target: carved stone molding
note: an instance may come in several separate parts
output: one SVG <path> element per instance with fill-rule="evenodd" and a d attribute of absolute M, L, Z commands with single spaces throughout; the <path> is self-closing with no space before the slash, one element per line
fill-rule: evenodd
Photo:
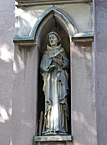
<path fill-rule="evenodd" d="M 83 2 L 90 2 L 93 0 L 17 0 L 15 1 L 19 4 L 16 5 L 21 6 L 25 6 L 38 5 L 43 5 L 56 4 L 67 4 L 72 3 L 76 3 L 80 2 L 78 3 Z"/>
<path fill-rule="evenodd" d="M 24 42 L 24 43 L 26 42 L 30 42 L 30 44 L 35 41 L 35 43 L 38 39 L 38 35 L 40 32 L 38 33 L 39 28 L 41 30 L 48 20 L 49 21 L 48 17 L 49 18 L 53 18 L 51 20 L 54 18 L 60 23 L 60 25 L 64 26 L 66 28 L 67 34 L 68 32 L 70 39 L 71 37 L 72 36 L 78 32 L 77 29 L 76 25 L 75 24 L 69 15 L 65 13 L 65 12 L 58 8 L 54 7 L 53 7 L 49 9 L 40 17 L 40 18 L 31 29 L 28 35 L 24 36 L 25 35 L 21 35 L 21 36 L 17 34 L 17 36 L 16 34 L 13 41 L 18 43 L 19 41 L 19 43 Z M 54 17 L 53 16 L 54 13 Z M 44 21 L 45 23 L 43 23 Z"/>

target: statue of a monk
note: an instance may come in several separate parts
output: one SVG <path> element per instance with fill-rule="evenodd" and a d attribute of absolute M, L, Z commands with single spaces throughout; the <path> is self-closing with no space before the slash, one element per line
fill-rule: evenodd
<path fill-rule="evenodd" d="M 48 38 L 49 44 L 47 44 L 47 47 L 43 54 L 41 61 L 40 67 L 41 69 L 41 73 L 43 77 L 44 84 L 43 85 L 43 90 L 45 97 L 45 108 L 44 121 L 44 125 L 42 134 L 45 135 L 66 135 L 68 132 L 67 119 L 68 121 L 68 106 L 67 102 L 68 86 L 68 74 L 66 69 L 67 69 L 69 65 L 69 61 L 67 57 L 65 52 L 60 43 L 61 40 L 59 36 L 56 32 L 51 32 L 48 34 Z"/>

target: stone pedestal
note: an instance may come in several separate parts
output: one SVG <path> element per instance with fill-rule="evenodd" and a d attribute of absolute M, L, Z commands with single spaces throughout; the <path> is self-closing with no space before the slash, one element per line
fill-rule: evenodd
<path fill-rule="evenodd" d="M 60 145 L 68 145 L 69 142 L 70 144 L 73 140 L 73 137 L 69 135 L 67 136 L 35 136 L 34 139 L 34 145 L 37 145 L 35 144 L 39 145 L 42 144 L 40 145 L 44 144 L 53 145 L 55 144 Z"/>

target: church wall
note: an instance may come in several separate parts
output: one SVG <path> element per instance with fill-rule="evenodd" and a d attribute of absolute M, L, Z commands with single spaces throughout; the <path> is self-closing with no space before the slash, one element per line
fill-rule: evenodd
<path fill-rule="evenodd" d="M 82 3 L 83 4 L 77 3 L 79 4 L 71 4 L 55 5 L 55 7 L 59 8 L 65 11 L 73 20 L 78 29 L 78 32 L 80 32 L 93 31 L 93 9 L 92 4 Z M 31 29 L 35 24 L 40 16 L 42 16 L 44 12 L 48 10 L 48 9 L 52 7 L 52 5 L 47 5 L 45 6 L 37 6 L 21 8 L 16 9 L 16 11 L 15 13 L 17 18 L 16 21 L 16 35 L 19 36 L 27 36 L 29 33 Z"/>
<path fill-rule="evenodd" d="M 97 134 L 96 129 L 96 120 L 95 99 L 94 88 L 93 67 L 93 48 L 91 44 L 85 45 L 83 44 L 85 43 L 79 44 L 77 43 L 72 50 L 72 112 L 71 114 L 73 126 L 72 125 L 74 140 L 74 145 L 78 144 L 79 145 L 95 145 L 97 144 L 96 137 Z"/>
<path fill-rule="evenodd" d="M 37 86 L 38 80 L 37 76 L 38 58 L 38 50 L 37 46 L 18 46 L 17 44 L 13 45 L 14 29 L 14 21 L 15 23 L 14 14 L 17 18 L 16 29 L 16 34 L 20 36 L 27 36 L 37 20 L 43 12 L 53 5 L 42 6 L 38 6 L 22 8 L 18 8 L 14 11 L 15 2 L 7 0 L 0 3 L 0 14 L 1 18 L 0 27 L 1 34 L 0 41 L 0 145 L 32 145 L 32 140 L 38 126 L 37 121 L 37 93 L 38 89 Z M 72 131 L 74 139 L 74 143 L 68 143 L 71 145 L 97 145 L 96 138 L 96 129 L 95 96 L 96 94 L 97 106 L 97 118 L 98 140 L 98 145 L 106 145 L 106 136 L 107 132 L 106 127 L 107 118 L 106 111 L 106 93 L 107 95 L 106 88 L 106 68 L 105 70 L 106 62 L 106 10 L 106 2 L 102 2 L 103 5 L 97 4 L 96 7 L 96 22 L 95 33 L 96 47 L 94 44 L 94 48 L 91 44 L 86 45 L 75 43 L 72 48 L 71 52 L 72 60 L 71 58 L 72 88 L 71 86 L 72 92 Z M 74 4 L 54 5 L 57 7 L 65 11 L 71 16 L 75 23 L 78 29 L 78 32 L 91 31 L 93 30 L 93 26 L 92 13 L 93 13 L 91 4 Z M 94 76 L 93 72 L 96 68 L 96 87 L 95 94 L 93 89 L 94 87 Z M 96 67 L 94 67 L 93 53 L 97 54 L 96 55 L 95 61 Z"/>
<path fill-rule="evenodd" d="M 107 136 L 106 138 L 107 130 L 107 26 L 107 1 L 96 0 L 95 3 L 95 53 L 96 73 L 95 71 L 96 79 L 96 99 L 97 117 L 97 123 L 98 141 L 98 145 L 106 145 L 107 143 Z"/>
<path fill-rule="evenodd" d="M 13 93 L 13 64 L 14 48 L 13 41 L 14 31 L 15 15 L 14 17 L 15 5 L 14 7 L 15 3 L 14 0 L 7 0 L 5 1 L 1 1 L 0 4 L 0 144 L 3 145 L 12 145 L 12 136 L 13 132 L 12 127 L 12 115 Z"/>
<path fill-rule="evenodd" d="M 38 76 L 37 72 L 38 64 L 38 58 L 36 54 L 38 54 L 37 48 L 36 47 L 26 46 L 28 47 L 22 46 L 17 47 L 16 45 L 15 49 L 14 62 L 14 96 L 15 96 L 13 100 L 13 130 L 15 131 L 13 135 L 13 145 L 32 145 L 33 141 L 33 136 L 35 135 L 37 126 L 38 126 L 37 121 L 36 123 L 37 117 L 37 110 L 36 101 L 38 89 L 37 87 L 38 81 L 36 80 L 38 80 L 37 76 Z"/>
<path fill-rule="evenodd" d="M 73 20 L 75 23 L 77 27 L 79 32 L 81 32 L 92 31 L 93 29 L 93 19 L 92 21 L 93 13 L 92 4 L 90 3 L 79 3 L 77 4 L 73 4 L 69 5 L 71 4 L 67 5 L 68 4 L 62 5 L 54 5 L 57 7 L 63 10 L 70 15 Z"/>
<path fill-rule="evenodd" d="M 73 143 L 68 143 L 75 145 L 97 145 L 96 136 L 96 121 L 95 104 L 94 81 L 94 75 L 93 73 L 94 69 L 93 50 L 92 43 L 84 43 L 75 43 L 71 46 L 70 50 L 71 56 L 71 77 L 72 75 L 71 84 L 71 90 L 72 94 L 71 101 L 72 106 L 71 112 L 72 124 L 71 122 L 72 130 L 72 134 L 74 139 Z M 23 145 L 27 145 L 31 144 L 33 135 L 35 135 L 35 130 L 37 126 L 36 122 L 37 116 L 35 109 L 38 106 L 35 106 L 37 99 L 36 101 L 37 94 L 34 93 L 37 92 L 37 83 L 37 78 L 33 79 L 32 76 L 36 75 L 35 72 L 38 63 L 37 56 L 37 48 L 34 46 L 27 46 L 27 50 L 25 46 L 17 46 L 15 49 L 15 64 L 17 68 L 15 75 L 14 88 L 15 86 L 15 95 L 17 99 L 14 100 L 14 114 L 15 120 L 14 120 L 17 125 L 15 128 L 17 131 L 14 136 L 14 140 L 16 145 L 21 144 L 23 138 L 27 136 L 26 140 L 23 140 Z M 92 4 L 85 3 L 79 4 L 74 4 L 54 5 L 57 7 L 65 11 L 73 20 L 79 32 L 93 31 L 93 14 L 92 16 L 93 11 Z M 16 36 L 28 36 L 31 29 L 35 24 L 40 16 L 48 9 L 52 7 L 52 5 L 45 6 L 39 6 L 19 8 L 16 9 Z M 16 108 L 17 101 L 19 103 Z M 19 113 L 19 107 L 21 111 Z M 32 67 L 35 66 L 35 69 Z M 29 50 L 30 47 L 30 52 Z M 22 69 L 21 67 L 22 64 Z M 35 115 L 35 120 L 34 118 Z"/>

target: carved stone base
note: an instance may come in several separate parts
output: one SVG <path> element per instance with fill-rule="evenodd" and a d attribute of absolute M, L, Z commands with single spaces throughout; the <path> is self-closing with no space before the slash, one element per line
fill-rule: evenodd
<path fill-rule="evenodd" d="M 72 142 L 73 138 L 71 135 L 65 135 L 67 136 L 60 135 L 56 135 L 54 136 L 35 136 L 34 139 L 35 144 L 39 144 L 37 143 L 41 144 L 39 143 L 53 142 Z"/>

